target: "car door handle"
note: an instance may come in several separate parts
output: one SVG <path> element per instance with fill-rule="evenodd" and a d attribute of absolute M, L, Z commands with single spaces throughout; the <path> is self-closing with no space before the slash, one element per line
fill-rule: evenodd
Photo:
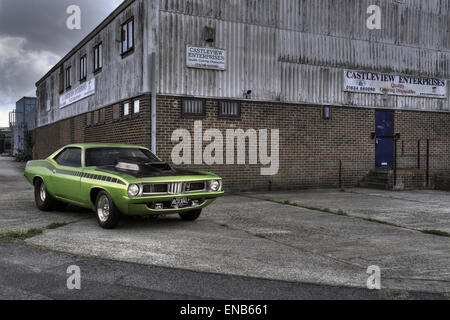
<path fill-rule="evenodd" d="M 56 170 L 55 169 L 51 172 L 54 174 L 56 174 Z"/>

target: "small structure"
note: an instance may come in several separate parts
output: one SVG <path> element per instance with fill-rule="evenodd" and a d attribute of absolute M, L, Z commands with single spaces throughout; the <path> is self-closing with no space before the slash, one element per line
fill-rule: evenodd
<path fill-rule="evenodd" d="M 4 128 L 0 128 L 0 155 L 8 155 L 12 153 L 12 133 L 10 129 L 11 128 L 5 127 Z"/>
<path fill-rule="evenodd" d="M 32 150 L 30 150 L 31 140 L 31 132 L 35 129 L 36 125 L 36 106 L 37 102 L 36 98 L 32 97 L 24 97 L 16 102 L 16 107 L 14 111 L 10 112 L 10 127 L 12 134 L 13 138 L 12 145 L 12 154 L 15 156 L 23 154 L 31 154 Z"/>

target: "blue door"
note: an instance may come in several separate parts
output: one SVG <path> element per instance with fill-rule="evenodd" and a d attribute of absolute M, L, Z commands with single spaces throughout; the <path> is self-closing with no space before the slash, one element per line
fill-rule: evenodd
<path fill-rule="evenodd" d="M 393 162 L 393 147 L 394 125 L 394 121 L 393 112 L 389 111 L 376 111 L 375 122 L 375 168 L 392 168 Z"/>

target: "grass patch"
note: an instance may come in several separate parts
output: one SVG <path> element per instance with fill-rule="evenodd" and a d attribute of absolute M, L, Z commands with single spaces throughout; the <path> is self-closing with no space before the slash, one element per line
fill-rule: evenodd
<path fill-rule="evenodd" d="M 422 233 L 429 234 L 433 235 L 446 237 L 450 237 L 450 233 L 438 230 L 420 230 Z"/>
<path fill-rule="evenodd" d="M 279 201 L 267 198 L 266 198 L 262 200 L 279 204 L 288 205 L 305 209 L 322 212 L 338 215 L 343 216 L 349 216 L 347 213 L 340 209 L 338 211 L 334 211 L 328 208 L 322 208 L 304 205 L 300 204 L 296 202 L 292 202 L 289 200 Z"/>
<path fill-rule="evenodd" d="M 377 223 L 381 224 L 386 225 L 402 228 L 406 228 L 405 227 L 392 223 L 384 221 L 371 218 L 359 218 L 365 221 Z"/>
<path fill-rule="evenodd" d="M 40 235 L 46 230 L 56 229 L 63 226 L 67 225 L 69 223 L 53 223 L 43 228 L 33 228 L 28 230 L 16 231 L 12 231 L 1 233 L 0 234 L 0 240 L 8 242 L 23 242 L 27 239 Z"/>
<path fill-rule="evenodd" d="M 62 223 L 53 223 L 47 226 L 45 229 L 49 229 L 50 230 L 55 229 L 68 225 L 68 223 L 64 223 L 66 222 Z"/>
<path fill-rule="evenodd" d="M 262 234 L 255 234 L 255 236 L 261 238 L 266 239 L 267 238 L 266 235 Z"/>
<path fill-rule="evenodd" d="M 9 242 L 22 242 L 29 238 L 39 235 L 43 233 L 43 229 L 28 229 L 30 230 L 22 231 L 13 231 L 2 233 L 0 235 L 0 240 L 6 241 Z"/>

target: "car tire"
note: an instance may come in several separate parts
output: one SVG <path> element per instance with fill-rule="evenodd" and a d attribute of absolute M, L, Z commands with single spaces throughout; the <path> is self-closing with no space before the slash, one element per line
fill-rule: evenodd
<path fill-rule="evenodd" d="M 179 217 L 180 216 L 182 220 L 187 221 L 194 221 L 198 219 L 201 214 L 202 210 L 203 209 L 200 209 L 191 211 L 185 212 L 183 212 L 179 213 Z"/>
<path fill-rule="evenodd" d="M 100 191 L 97 196 L 96 201 L 96 213 L 97 221 L 100 226 L 105 229 L 114 229 L 118 225 L 120 218 L 121 213 L 112 200 L 111 196 L 105 191 Z"/>
<path fill-rule="evenodd" d="M 55 209 L 60 202 L 59 202 L 50 195 L 42 179 L 37 179 L 35 182 L 34 186 L 35 202 L 37 208 L 42 211 L 51 211 Z"/>

